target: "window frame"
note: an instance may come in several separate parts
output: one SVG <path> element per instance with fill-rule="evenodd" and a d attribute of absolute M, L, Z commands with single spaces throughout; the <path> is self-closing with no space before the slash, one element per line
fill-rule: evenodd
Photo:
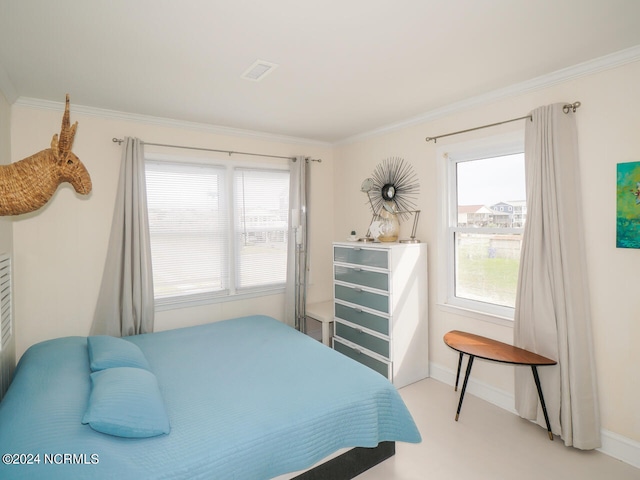
<path fill-rule="evenodd" d="M 456 165 L 461 162 L 524 153 L 524 129 L 510 133 L 491 136 L 476 140 L 450 144 L 437 149 L 438 166 L 441 189 L 439 200 L 440 207 L 439 238 L 444 254 L 439 256 L 438 303 L 443 310 L 502 325 L 513 326 L 514 308 L 455 296 L 456 255 L 455 244 L 456 240 L 455 233 L 519 234 L 523 234 L 523 228 L 510 228 L 490 227 L 479 229 L 475 227 L 458 227 Z"/>
<path fill-rule="evenodd" d="M 180 164 L 191 164 L 215 167 L 224 167 L 225 173 L 224 203 L 227 207 L 226 229 L 228 234 L 226 241 L 228 251 L 227 256 L 228 288 L 223 291 L 192 294 L 160 298 L 154 298 L 155 311 L 161 311 L 243 300 L 253 298 L 283 294 L 287 284 L 273 284 L 262 287 L 243 288 L 238 289 L 236 285 L 237 265 L 238 260 L 235 242 L 234 209 L 234 171 L 239 168 L 269 171 L 269 170 L 290 172 L 288 160 L 270 159 L 264 162 L 258 162 L 239 159 L 230 159 L 217 155 L 207 156 L 169 155 L 152 152 L 145 152 L 145 162 Z"/>

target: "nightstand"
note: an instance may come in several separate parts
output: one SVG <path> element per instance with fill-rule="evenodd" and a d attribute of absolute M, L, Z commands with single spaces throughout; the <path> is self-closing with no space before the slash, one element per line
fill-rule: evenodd
<path fill-rule="evenodd" d="M 332 300 L 321 302 L 306 305 L 306 318 L 307 320 L 306 333 L 314 337 L 313 332 L 318 330 L 316 327 L 314 330 L 314 324 L 320 323 L 320 338 L 316 338 L 322 341 L 322 343 L 328 346 L 331 346 L 331 339 L 333 332 L 333 323 L 334 317 L 333 304 Z"/>

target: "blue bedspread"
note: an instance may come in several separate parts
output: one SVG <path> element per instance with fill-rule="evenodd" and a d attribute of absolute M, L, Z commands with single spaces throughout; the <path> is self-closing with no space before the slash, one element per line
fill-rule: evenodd
<path fill-rule="evenodd" d="M 141 348 L 157 378 L 171 423 L 171 434 L 145 439 L 130 439 L 101 434 L 80 423 L 90 394 L 89 363 L 85 337 L 68 337 L 44 342 L 33 346 L 25 353 L 18 366 L 15 378 L 0 407 L 0 454 L 39 455 L 39 465 L 0 465 L 1 479 L 203 479 L 267 479 L 288 472 L 306 468 L 340 448 L 355 446 L 373 447 L 381 441 L 420 442 L 420 434 L 395 388 L 380 375 L 268 316 L 252 316 L 170 331 L 126 337 Z"/>

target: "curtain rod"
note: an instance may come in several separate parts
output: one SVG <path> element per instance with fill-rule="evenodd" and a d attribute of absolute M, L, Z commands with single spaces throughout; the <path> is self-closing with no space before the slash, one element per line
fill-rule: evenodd
<path fill-rule="evenodd" d="M 426 143 L 433 140 L 437 144 L 437 139 L 445 137 L 482 129 L 500 125 L 517 121 L 525 119 L 532 119 L 532 115 L 527 115 L 525 116 L 516 118 L 504 121 L 463 130 L 441 135 L 433 137 L 426 137 L 425 139 Z M 580 107 L 581 103 L 578 101 L 571 104 L 565 104 L 563 107 L 563 112 L 566 114 L 570 112 L 576 112 L 576 109 Z"/>
<path fill-rule="evenodd" d="M 296 161 L 296 157 L 291 157 L 274 155 L 255 153 L 236 151 L 223 150 L 198 147 L 165 144 L 153 143 L 149 143 L 142 141 L 143 145 L 157 146 L 162 147 L 185 149 L 203 151 L 226 153 L 230 156 L 234 154 L 265 157 L 286 159 Z M 125 141 L 123 139 L 119 139 L 114 137 L 111 141 L 120 145 Z M 307 161 L 323 162 L 321 159 L 317 159 L 307 158 Z"/>

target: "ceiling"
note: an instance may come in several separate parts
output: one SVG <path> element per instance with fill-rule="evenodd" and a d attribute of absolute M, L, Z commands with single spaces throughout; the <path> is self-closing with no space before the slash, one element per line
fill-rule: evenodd
<path fill-rule="evenodd" d="M 0 87 L 11 101 L 20 98 L 62 102 L 67 91 L 76 105 L 315 140 L 332 143 L 426 114 L 432 111 L 600 57 L 640 45 L 640 0 L 205 0 L 0 0 Z M 258 59 L 280 65 L 260 82 L 242 79 L 241 74 Z"/>

